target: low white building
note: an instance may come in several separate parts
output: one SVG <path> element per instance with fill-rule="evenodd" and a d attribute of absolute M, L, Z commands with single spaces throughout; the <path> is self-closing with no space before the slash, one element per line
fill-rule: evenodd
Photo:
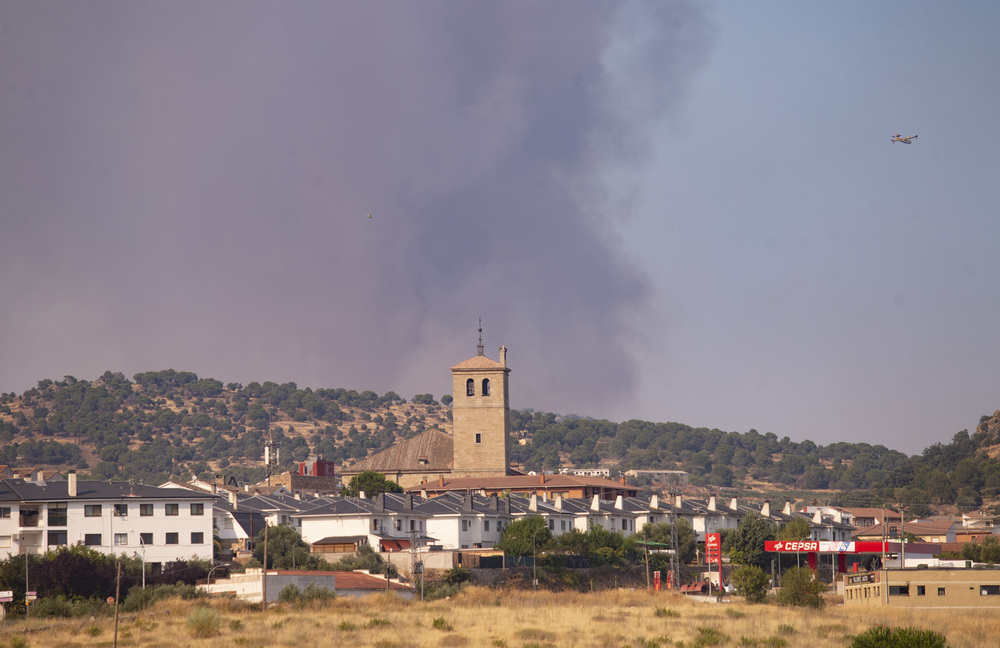
<path fill-rule="evenodd" d="M 31 481 L 20 479 L 0 479 L 0 556 L 7 557 L 27 553 L 41 554 L 65 546 L 81 544 L 103 553 L 136 556 L 153 565 L 193 558 L 211 560 L 213 556 L 213 506 L 215 499 L 212 495 L 177 489 L 167 489 L 124 482 L 78 481 L 75 472 L 70 472 L 66 481 Z"/>

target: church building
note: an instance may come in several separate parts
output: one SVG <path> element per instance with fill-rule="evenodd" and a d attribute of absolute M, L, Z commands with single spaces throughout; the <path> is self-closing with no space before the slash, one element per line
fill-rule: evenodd
<path fill-rule="evenodd" d="M 452 367 L 453 400 L 452 404 L 453 434 L 433 429 L 398 443 L 390 448 L 366 458 L 341 472 L 344 485 L 354 476 L 365 471 L 379 472 L 411 493 L 434 496 L 453 491 L 474 491 L 487 494 L 513 493 L 547 498 L 564 497 L 614 499 L 618 496 L 635 497 L 638 489 L 609 479 L 568 475 L 525 475 L 510 468 L 510 444 L 509 369 L 507 365 L 507 348 L 500 346 L 498 361 L 485 356 L 481 328 L 477 355 Z"/>
<path fill-rule="evenodd" d="M 499 362 L 484 355 L 481 327 L 477 355 L 452 367 L 453 401 L 452 405 L 453 435 L 433 429 L 398 443 L 390 448 L 369 457 L 342 471 L 343 484 L 362 471 L 377 471 L 404 488 L 431 481 L 437 482 L 442 478 L 489 478 L 504 477 L 509 474 L 510 413 L 509 408 L 509 369 L 506 365 L 506 347 L 499 347 Z"/>

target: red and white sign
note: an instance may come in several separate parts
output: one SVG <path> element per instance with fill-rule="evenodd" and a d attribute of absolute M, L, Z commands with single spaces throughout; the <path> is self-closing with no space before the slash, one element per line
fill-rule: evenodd
<path fill-rule="evenodd" d="M 706 559 L 707 563 L 721 563 L 721 547 L 720 534 L 716 533 L 706 534 Z"/>
<path fill-rule="evenodd" d="M 765 550 L 773 552 L 815 552 L 820 551 L 820 541 L 765 541 Z"/>

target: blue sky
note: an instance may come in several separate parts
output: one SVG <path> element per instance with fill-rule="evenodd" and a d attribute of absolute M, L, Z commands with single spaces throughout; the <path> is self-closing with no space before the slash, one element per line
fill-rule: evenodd
<path fill-rule="evenodd" d="M 408 3 L 302 2 L 0 2 L 0 301 L 0 391 L 23 392 L 41 379 L 175 368 L 234 382 L 264 381 L 441 395 L 451 387 L 447 368 L 474 354 L 480 317 L 488 355 L 509 347 L 511 406 L 623 420 L 636 417 L 744 432 L 751 429 L 818 443 L 867 440 L 915 454 L 997 410 L 996 286 L 1000 285 L 995 202 L 998 11 L 993 3 L 602 2 Z M 889 144 L 893 131 L 920 136 L 914 145 Z"/>

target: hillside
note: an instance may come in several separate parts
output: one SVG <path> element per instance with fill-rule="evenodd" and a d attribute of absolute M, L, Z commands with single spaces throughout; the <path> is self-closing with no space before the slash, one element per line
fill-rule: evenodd
<path fill-rule="evenodd" d="M 263 450 L 269 426 L 284 469 L 312 454 L 344 466 L 429 428 L 451 431 L 450 395 L 437 401 L 429 394 L 418 394 L 408 401 L 397 394 L 341 389 L 300 389 L 293 383 L 228 383 L 187 372 L 166 370 L 136 374 L 132 379 L 110 371 L 92 382 L 67 376 L 61 381 L 43 380 L 20 395 L 0 394 L 0 464 L 78 469 L 97 479 L 131 479 L 152 483 L 194 475 L 206 477 L 221 472 L 250 482 L 263 478 Z M 973 437 L 960 431 L 948 445 L 936 444 L 913 458 L 880 445 L 836 443 L 821 447 L 810 441 L 798 443 L 771 434 L 727 432 L 681 424 L 630 420 L 623 423 L 529 411 L 512 411 L 512 458 L 528 470 L 555 471 L 563 467 L 660 468 L 686 470 L 694 484 L 717 490 L 809 492 L 817 499 L 848 504 L 901 503 L 917 514 L 930 514 L 930 507 L 957 504 L 963 511 L 979 507 L 1000 496 L 1000 412 L 984 417 Z"/>

